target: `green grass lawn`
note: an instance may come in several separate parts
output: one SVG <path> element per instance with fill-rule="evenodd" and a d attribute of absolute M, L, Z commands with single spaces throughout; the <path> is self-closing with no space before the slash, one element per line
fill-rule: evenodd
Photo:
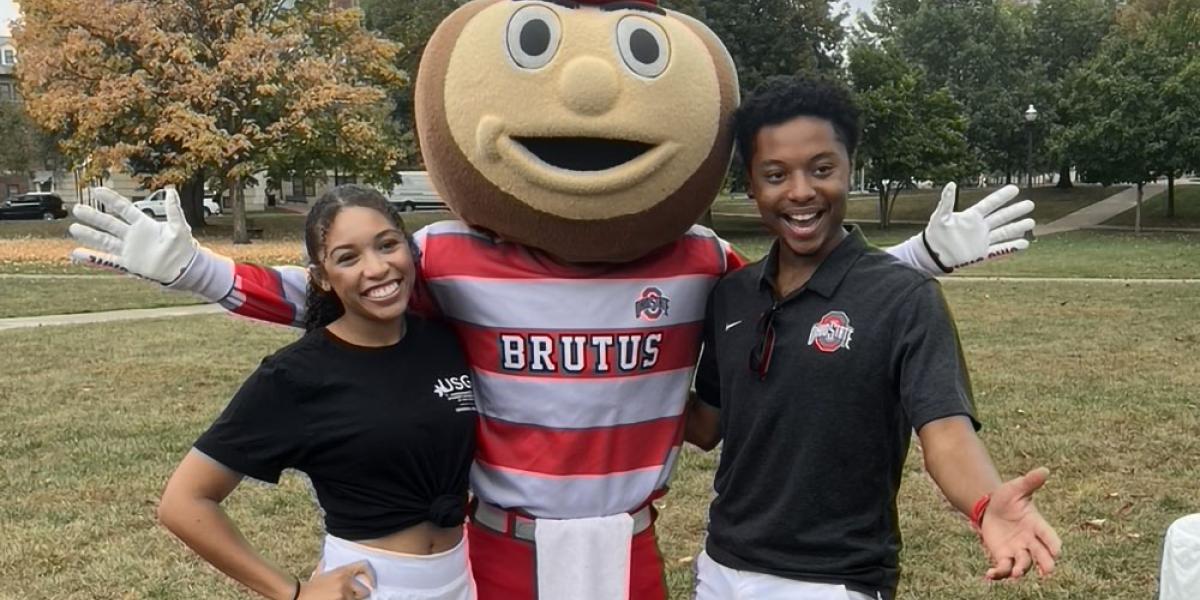
<path fill-rule="evenodd" d="M 1067 543 L 1059 573 L 1049 581 L 990 586 L 981 581 L 985 561 L 971 532 L 934 491 L 911 456 L 899 504 L 906 543 L 902 599 L 1143 599 L 1153 595 L 1163 531 L 1174 518 L 1200 510 L 1200 407 L 1193 392 L 1200 384 L 1200 323 L 1193 318 L 1200 285 L 977 281 L 955 276 L 944 285 L 971 365 L 985 441 L 1006 477 L 1045 464 L 1055 472 L 1039 503 Z M 6 361 L 0 397 L 0 486 L 7 494 L 0 508 L 0 598 L 238 598 L 246 596 L 155 526 L 153 514 L 157 496 L 170 470 L 262 357 L 295 337 L 292 331 L 221 317 L 194 318 L 0 332 Z M 1023 255 L 963 270 L 963 276 L 1196 278 L 1200 235 L 1074 232 L 1040 239 Z M 278 488 L 246 484 L 226 503 L 254 544 L 294 573 L 311 571 L 319 549 L 319 522 L 302 479 L 289 475 Z M 111 279 L 0 279 L 0 316 L 189 303 L 189 298 L 115 276 Z M 661 541 L 673 598 L 690 598 L 691 558 L 699 548 L 716 455 L 687 450 L 662 508 Z M 752 259 L 761 256 L 769 244 L 755 218 L 719 216 L 716 229 Z M 0 223 L 0 240 L 62 240 L 67 223 Z M 299 243 L 302 220 L 294 215 L 256 217 L 270 240 Z M 878 245 L 897 243 L 921 229 L 903 225 L 883 232 L 867 225 L 866 234 Z M 448 216 L 445 212 L 407 215 L 410 229 Z M 203 239 L 228 239 L 218 217 Z M 40 267 L 37 260 L 0 266 L 0 272 Z M 927 217 L 936 193 L 921 201 Z"/>
<path fill-rule="evenodd" d="M 1200 234 L 1182 233 L 1148 233 L 1140 235 L 1114 231 L 1074 231 L 1038 239 L 1025 252 L 961 269 L 956 274 L 965 277 L 1020 277 L 1193 279 L 1200 278 Z M 762 226 L 748 218 L 734 222 L 730 219 L 724 223 L 719 219 L 717 230 L 746 257 L 754 261 L 764 255 L 771 241 L 762 235 Z M 861 227 L 869 240 L 877 246 L 886 247 L 899 243 L 920 232 L 920 226 L 897 225 L 887 230 L 876 229 L 874 225 L 865 224 Z"/>
<path fill-rule="evenodd" d="M 1070 189 L 1062 190 L 1052 187 L 1040 187 L 1022 191 L 1019 199 L 1031 199 L 1037 204 L 1033 216 L 1039 223 L 1047 223 L 1122 191 L 1126 186 L 1103 187 L 1095 185 L 1080 184 Z M 892 217 L 893 221 L 906 221 L 927 222 L 940 197 L 940 188 L 932 190 L 906 190 L 897 198 Z M 875 195 L 854 195 L 849 200 L 846 219 L 867 222 L 878 222 L 878 201 Z M 714 202 L 714 212 L 758 216 L 752 201 L 725 196 Z M 960 209 L 966 209 L 996 189 L 960 188 Z"/>
<path fill-rule="evenodd" d="M 1175 216 L 1171 218 L 1166 218 L 1167 196 L 1165 191 L 1143 203 L 1142 211 L 1142 226 L 1147 227 L 1178 228 L 1191 228 L 1200 229 L 1200 185 L 1176 185 L 1176 193 Z M 1135 220 L 1135 212 L 1131 209 L 1104 223 L 1110 225 L 1133 227 Z"/>
<path fill-rule="evenodd" d="M 1092 278 L 1148 278 L 1191 279 L 1200 278 L 1200 234 L 1162 233 L 1136 235 L 1126 232 L 1104 231 L 1076 231 L 1044 237 L 1034 242 L 1028 251 L 961 270 L 962 276 L 1065 277 Z"/>
<path fill-rule="evenodd" d="M 78 265 L 70 264 L 59 261 L 21 261 L 17 262 L 0 262 L 0 274 L 43 275 L 94 275 L 99 272 L 94 269 Z M 0 286 L 8 287 L 6 283 L 0 283 Z"/>
<path fill-rule="evenodd" d="M 0 318 L 48 315 L 71 313 L 83 313 L 136 308 L 150 308 L 191 304 L 202 302 L 191 295 L 170 291 L 125 277 L 115 275 L 110 278 L 62 277 L 39 279 L 0 279 L 0 287 L 4 292 L 0 297 Z"/>
<path fill-rule="evenodd" d="M 1200 407 L 1193 392 L 1200 383 L 1200 323 L 1194 319 L 1196 284 L 1026 283 L 954 280 L 945 286 L 970 363 L 985 440 L 1002 473 L 1009 477 L 1043 464 L 1054 472 L 1037 502 L 1066 542 L 1058 574 L 1048 580 L 995 586 L 982 583 L 985 560 L 964 520 L 948 508 L 922 473 L 915 452 L 910 458 L 899 503 L 905 542 L 902 599 L 1143 599 L 1153 596 L 1163 531 L 1174 518 L 1200 510 L 1200 437 Z M 51 599 L 186 598 L 229 599 L 247 596 L 188 552 L 153 522 L 156 499 L 171 469 L 262 357 L 295 337 L 294 331 L 211 315 L 171 320 L 0 332 L 6 356 L 5 384 L 0 389 L 0 487 L 7 495 L 0 507 L 4 543 L 0 547 L 0 598 Z M 319 521 L 302 478 L 290 474 L 278 488 L 244 484 L 226 504 L 253 543 L 292 573 L 311 571 L 319 550 Z M 688 450 L 663 505 L 660 534 L 673 599 L 690 598 L 691 558 L 699 548 L 716 456 Z"/>

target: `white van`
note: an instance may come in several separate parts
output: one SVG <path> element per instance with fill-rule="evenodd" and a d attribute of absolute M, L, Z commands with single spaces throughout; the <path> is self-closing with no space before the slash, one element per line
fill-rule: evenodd
<path fill-rule="evenodd" d="M 387 194 L 388 201 L 404 212 L 410 212 L 418 210 L 446 210 L 447 208 L 445 204 L 434 189 L 426 171 L 403 171 L 396 174 L 397 182 Z"/>
<path fill-rule="evenodd" d="M 154 192 L 148 197 L 140 201 L 133 202 L 133 206 L 139 210 L 152 218 L 165 218 L 166 214 L 165 205 L 166 191 L 161 189 Z M 207 218 L 223 213 L 221 207 L 211 196 L 206 195 L 203 199 L 203 209 L 204 217 Z"/>

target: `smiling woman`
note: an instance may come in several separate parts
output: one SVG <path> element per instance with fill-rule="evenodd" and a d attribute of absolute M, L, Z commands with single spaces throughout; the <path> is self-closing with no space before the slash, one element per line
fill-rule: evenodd
<path fill-rule="evenodd" d="M 405 315 L 416 274 L 408 237 L 398 216 L 378 191 L 361 186 L 340 186 L 323 195 L 309 212 L 305 230 L 310 272 L 307 335 L 265 359 L 179 466 L 164 492 L 158 515 L 164 524 L 206 560 L 243 584 L 268 597 L 300 599 L 386 597 L 463 600 L 475 597 L 463 537 L 468 472 L 474 452 L 475 408 L 471 382 L 464 357 L 454 336 L 444 325 Z M 244 476 L 275 483 L 286 468 L 307 473 L 325 518 L 326 537 L 320 565 L 312 579 L 304 583 L 275 568 L 248 545 L 219 507 Z"/>

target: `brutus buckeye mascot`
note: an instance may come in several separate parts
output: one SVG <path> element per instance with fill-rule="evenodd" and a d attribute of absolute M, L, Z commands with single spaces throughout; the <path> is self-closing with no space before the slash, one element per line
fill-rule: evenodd
<path fill-rule="evenodd" d="M 655 543 L 653 500 L 664 493 L 682 442 L 683 413 L 699 348 L 706 296 L 719 277 L 744 263 L 722 239 L 696 223 L 720 190 L 732 149 L 730 117 L 740 98 L 733 62 L 720 41 L 703 23 L 648 2 L 474 0 L 444 20 L 426 48 L 416 85 L 417 121 L 425 161 L 436 189 L 460 219 L 430 226 L 415 234 L 426 307 L 454 325 L 473 365 L 476 397 L 481 413 L 468 536 L 473 571 L 482 599 L 665 599 L 663 564 Z M 196 245 L 171 193 L 165 224 L 144 216 L 110 191 L 96 193 L 123 222 L 80 205 L 72 233 L 92 250 L 76 250 L 76 260 L 114 267 L 220 303 L 235 313 L 275 323 L 300 324 L 307 282 L 304 268 L 240 265 Z M 1033 208 L 1028 202 L 990 214 L 1017 194 L 1009 187 L 962 213 L 951 213 L 953 190 L 948 191 L 926 231 L 890 251 L 915 267 L 935 272 L 1024 248 L 1030 220 L 1005 226 Z"/>

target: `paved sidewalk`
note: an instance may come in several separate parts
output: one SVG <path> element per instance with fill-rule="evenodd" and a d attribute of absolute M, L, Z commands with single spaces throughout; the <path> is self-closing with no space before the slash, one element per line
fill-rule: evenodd
<path fill-rule="evenodd" d="M 1143 226 L 1141 229 L 1143 233 L 1173 233 L 1200 234 L 1200 228 L 1168 227 L 1151 227 Z M 1110 225 L 1097 225 L 1087 227 L 1084 229 L 1103 231 L 1123 231 L 1132 232 L 1134 228 L 1131 226 L 1122 225 L 1118 226 Z"/>
<path fill-rule="evenodd" d="M 713 212 L 713 217 L 754 219 L 753 220 L 757 221 L 761 219 L 760 215 L 756 214 L 728 212 Z M 878 220 L 874 219 L 857 219 L 847 218 L 844 222 L 859 225 L 863 227 L 868 226 L 874 227 L 878 225 Z M 893 225 L 903 225 L 922 226 L 926 225 L 929 221 L 894 219 L 889 222 Z"/>
<path fill-rule="evenodd" d="M 70 274 L 66 273 L 56 274 L 33 274 L 11 273 L 0 273 L 0 279 L 35 280 L 68 279 L 114 279 L 121 275 L 107 274 Z"/>
<path fill-rule="evenodd" d="M 217 304 L 205 304 L 207 305 L 170 307 L 147 309 L 135 309 L 88 313 L 60 315 L 51 315 L 0 319 L 0 331 L 48 326 L 75 325 L 82 324 L 179 317 L 209 314 L 217 314 L 227 312 Z"/>
<path fill-rule="evenodd" d="M 951 275 L 937 278 L 942 282 L 991 282 L 1030 283 L 1034 282 L 1057 283 L 1082 283 L 1147 284 L 1156 285 L 1160 284 L 1175 285 L 1195 285 L 1200 284 L 1200 279 L 1148 278 L 1094 278 L 1043 277 L 994 276 Z"/>
<path fill-rule="evenodd" d="M 1137 189 L 1135 185 L 1125 190 L 1047 224 L 1037 226 L 1034 231 L 1035 236 L 1043 236 L 1097 226 L 1122 213 L 1135 207 L 1137 203 Z M 1163 192 L 1167 189 L 1166 184 L 1151 184 L 1143 187 L 1143 203 Z"/>

